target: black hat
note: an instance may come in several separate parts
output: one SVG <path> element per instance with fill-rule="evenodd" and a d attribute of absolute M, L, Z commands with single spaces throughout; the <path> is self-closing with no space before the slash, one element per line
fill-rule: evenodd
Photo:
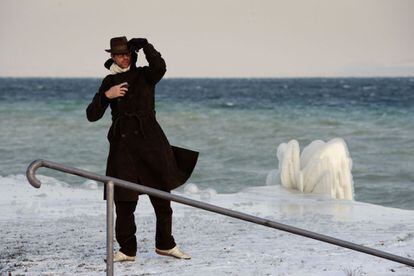
<path fill-rule="evenodd" d="M 109 52 L 112 54 L 122 54 L 130 52 L 130 50 L 127 43 L 127 38 L 124 36 L 120 37 L 117 37 L 111 38 L 110 43 L 110 49 L 106 49 L 105 51 Z"/>

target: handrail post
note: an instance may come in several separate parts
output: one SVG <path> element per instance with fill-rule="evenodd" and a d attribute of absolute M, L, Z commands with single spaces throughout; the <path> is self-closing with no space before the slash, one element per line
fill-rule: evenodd
<path fill-rule="evenodd" d="M 114 185 L 113 181 L 108 181 L 106 184 L 106 199 L 107 203 L 106 206 L 107 220 L 106 225 L 107 223 L 107 252 L 106 263 L 107 269 L 106 274 L 109 276 L 113 276 L 113 248 L 114 226 L 114 212 L 113 208 L 114 204 Z"/>

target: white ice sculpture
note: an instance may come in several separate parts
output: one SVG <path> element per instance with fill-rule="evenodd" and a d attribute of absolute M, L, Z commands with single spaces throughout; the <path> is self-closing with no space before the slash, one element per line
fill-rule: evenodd
<path fill-rule="evenodd" d="M 311 143 L 300 153 L 299 143 L 295 140 L 280 144 L 277 151 L 277 155 L 279 162 L 279 172 L 281 184 L 286 188 L 295 189 L 305 193 L 317 193 L 326 194 L 336 199 L 346 199 L 353 200 L 354 191 L 353 186 L 353 180 L 351 172 L 352 166 L 352 160 L 350 157 L 347 146 L 344 140 L 340 138 L 336 138 L 326 142 L 317 139 Z M 275 178 L 269 175 L 268 180 Z"/>

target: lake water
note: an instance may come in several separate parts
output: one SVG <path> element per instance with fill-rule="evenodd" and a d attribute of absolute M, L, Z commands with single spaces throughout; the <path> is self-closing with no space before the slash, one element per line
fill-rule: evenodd
<path fill-rule="evenodd" d="M 307 78 L 303 79 L 164 79 L 157 85 L 156 92 L 157 119 L 164 130 L 171 144 L 200 151 L 199 161 L 190 181 L 201 188 L 213 188 L 219 193 L 230 193 L 240 191 L 243 187 L 264 185 L 267 173 L 278 166 L 276 151 L 279 144 L 294 139 L 298 140 L 302 148 L 314 140 L 321 139 L 326 141 L 336 137 L 342 137 L 347 143 L 353 163 L 353 174 L 356 200 L 406 209 L 414 209 L 414 78 Z M 86 121 L 85 110 L 100 85 L 100 79 L 24 78 L 0 78 L 0 169 L 1 181 L 6 181 L 16 175 L 23 174 L 31 161 L 40 158 L 54 161 L 104 174 L 108 149 L 106 134 L 111 122 L 109 109 L 101 120 L 93 123 Z M 39 173 L 48 175 L 74 185 L 85 183 L 84 179 L 40 168 Z"/>

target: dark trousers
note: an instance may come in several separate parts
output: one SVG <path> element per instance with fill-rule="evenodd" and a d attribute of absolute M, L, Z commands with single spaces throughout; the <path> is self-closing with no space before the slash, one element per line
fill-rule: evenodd
<path fill-rule="evenodd" d="M 136 229 L 134 213 L 138 201 L 115 201 L 116 211 L 116 218 L 115 227 L 116 239 L 119 243 L 121 252 L 129 256 L 135 256 L 137 251 Z M 149 196 L 152 205 L 156 215 L 156 227 L 155 242 L 156 248 L 165 250 L 173 248 L 176 244 L 172 235 L 172 212 L 170 201 L 151 196 Z"/>

